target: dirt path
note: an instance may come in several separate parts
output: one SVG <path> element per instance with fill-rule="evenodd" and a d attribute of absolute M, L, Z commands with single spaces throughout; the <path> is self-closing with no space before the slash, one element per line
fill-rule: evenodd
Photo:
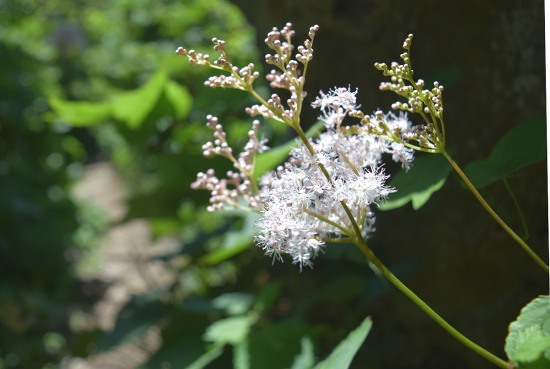
<path fill-rule="evenodd" d="M 99 208 L 105 215 L 111 226 L 99 244 L 97 254 L 99 260 L 98 269 L 80 276 L 84 280 L 98 280 L 107 285 L 107 289 L 101 299 L 94 305 L 90 319 L 93 325 L 105 331 L 109 331 L 113 329 L 120 311 L 133 295 L 142 294 L 153 288 L 167 288 L 176 277 L 163 261 L 151 258 L 174 252 L 179 246 L 175 239 L 165 238 L 153 241 L 150 226 L 146 220 L 134 220 L 121 223 L 127 211 L 125 188 L 120 176 L 110 163 L 99 163 L 88 166 L 82 179 L 74 188 L 74 197 L 77 202 L 88 202 Z M 86 359 L 76 358 L 66 358 L 61 365 L 61 369 L 132 369 L 137 368 L 146 361 L 148 357 L 157 350 L 161 343 L 158 327 L 153 327 L 143 336 L 133 342 L 118 346 L 110 351 L 94 355 Z"/>

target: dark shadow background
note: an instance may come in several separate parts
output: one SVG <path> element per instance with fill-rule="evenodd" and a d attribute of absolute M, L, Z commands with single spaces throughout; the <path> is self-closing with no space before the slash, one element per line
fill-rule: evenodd
<path fill-rule="evenodd" d="M 362 111 L 387 110 L 397 96 L 377 89 L 384 76 L 372 66 L 376 62 L 398 61 L 403 39 L 413 32 L 412 61 L 416 76 L 430 83 L 437 80 L 446 87 L 444 95 L 448 147 L 460 165 L 486 157 L 502 135 L 516 125 L 545 112 L 544 18 L 543 1 L 423 1 L 253 0 L 234 0 L 257 30 L 259 45 L 273 25 L 280 28 L 289 20 L 297 31 L 296 42 L 302 42 L 310 26 L 317 24 L 321 27 L 314 42 L 315 56 L 308 72 L 307 89 L 312 97 L 335 86 L 358 87 Z M 408 285 L 467 336 L 493 352 L 503 356 L 503 343 L 509 322 L 515 319 L 520 309 L 536 295 L 547 293 L 547 279 L 544 273 L 492 219 L 462 185 L 453 174 L 444 187 L 418 212 L 409 207 L 377 215 L 377 231 L 370 244 L 381 259 L 406 280 Z M 456 342 L 395 290 L 365 307 L 365 315 L 373 315 L 374 327 L 365 348 L 354 361 L 354 368 L 376 363 L 384 368 L 486 368 L 489 364 Z M 539 163 L 511 176 L 508 181 L 523 210 L 530 233 L 528 242 L 544 260 L 548 260 L 547 180 L 545 163 Z M 521 235 L 521 220 L 504 185 L 501 181 L 481 191 L 497 212 Z M 304 121 L 314 122 L 317 112 L 306 109 Z"/>

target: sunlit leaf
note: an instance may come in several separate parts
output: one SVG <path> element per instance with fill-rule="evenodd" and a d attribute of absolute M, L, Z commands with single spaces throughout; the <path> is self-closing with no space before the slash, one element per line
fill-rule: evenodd
<path fill-rule="evenodd" d="M 224 345 L 219 343 L 211 348 L 189 365 L 184 368 L 187 369 L 203 369 L 209 364 L 216 359 L 223 353 L 223 349 Z"/>
<path fill-rule="evenodd" d="M 204 336 L 204 340 L 211 342 L 218 343 L 237 344 L 247 337 L 251 327 L 256 322 L 256 317 L 252 315 L 245 315 L 243 316 L 235 316 L 219 320 L 210 325 L 206 330 Z"/>
<path fill-rule="evenodd" d="M 388 201 L 381 204 L 380 207 L 383 210 L 389 210 L 403 206 L 410 201 L 414 209 L 417 210 L 427 202 L 431 195 L 440 189 L 445 182 L 448 175 L 453 169 L 442 155 L 437 155 L 431 154 L 429 155 L 422 155 L 415 159 L 413 168 L 407 172 L 402 171 L 390 179 L 388 184 L 397 189 L 397 192 L 390 195 Z"/>
<path fill-rule="evenodd" d="M 176 113 L 176 117 L 181 119 L 186 117 L 190 110 L 192 105 L 192 97 L 188 90 L 183 86 L 173 81 L 167 80 L 165 87 L 165 93 L 167 98 L 170 102 L 174 109 Z"/>
<path fill-rule="evenodd" d="M 358 328 L 349 333 L 347 337 L 342 341 L 338 345 L 327 358 L 315 366 L 314 369 L 332 369 L 336 368 L 343 369 L 348 369 L 354 357 L 366 338 L 372 326 L 372 322 L 369 316 L 367 317 Z"/>
<path fill-rule="evenodd" d="M 510 360 L 520 368 L 524 367 L 535 368 L 546 368 L 550 367 L 550 296 L 539 296 L 533 300 L 523 308 L 516 321 L 511 323 L 509 329 L 509 333 L 506 339 L 505 350 Z"/>
<path fill-rule="evenodd" d="M 86 150 L 84 146 L 81 141 L 72 136 L 63 137 L 62 142 L 61 141 L 62 146 L 67 152 L 71 154 L 73 158 L 78 160 L 82 160 L 86 158 Z"/>
<path fill-rule="evenodd" d="M 251 306 L 253 301 L 253 297 L 251 294 L 236 292 L 232 293 L 226 293 L 219 296 L 212 300 L 211 304 L 214 308 L 226 311 L 230 315 L 244 314 Z"/>
<path fill-rule="evenodd" d="M 309 369 L 313 367 L 314 363 L 314 354 L 313 345 L 310 338 L 304 337 L 301 341 L 301 350 L 300 354 L 296 356 L 292 365 L 290 369 Z"/>
<path fill-rule="evenodd" d="M 258 212 L 230 210 L 224 213 L 226 215 L 238 215 L 242 217 L 244 222 L 242 228 L 238 230 L 232 230 L 227 232 L 222 243 L 219 248 L 207 254 L 200 259 L 201 262 L 207 264 L 217 264 L 232 257 L 249 248 L 253 244 L 254 226 L 260 215 Z"/>
<path fill-rule="evenodd" d="M 111 106 L 109 102 L 79 102 L 62 100 L 56 97 L 50 97 L 49 102 L 50 106 L 61 119 L 67 124 L 76 127 L 84 127 L 93 126 L 105 122 L 111 115 Z"/>
<path fill-rule="evenodd" d="M 233 369 L 250 369 L 250 358 L 248 341 L 247 337 L 234 345 L 233 350 Z"/>
<path fill-rule="evenodd" d="M 151 112 L 156 104 L 161 94 L 166 83 L 167 77 L 166 72 L 160 71 L 151 77 L 147 83 L 135 90 L 121 93 L 116 96 L 112 99 L 113 114 L 115 118 L 124 122 L 131 128 L 138 128 L 144 121 Z"/>
<path fill-rule="evenodd" d="M 518 125 L 511 130 L 500 139 L 492 151 L 487 159 L 476 161 L 466 166 L 465 172 L 474 185 L 479 188 L 490 184 L 505 177 L 513 172 L 526 166 L 542 160 L 546 157 L 546 126 L 544 117 L 540 117 Z"/>

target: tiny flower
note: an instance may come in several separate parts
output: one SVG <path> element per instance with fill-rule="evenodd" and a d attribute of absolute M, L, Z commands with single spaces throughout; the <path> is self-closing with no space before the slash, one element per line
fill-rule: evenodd
<path fill-rule="evenodd" d="M 300 146 L 291 152 L 289 160 L 284 167 L 265 176 L 261 183 L 264 185 L 260 193 L 264 206 L 262 210 L 263 216 L 257 224 L 258 233 L 256 239 L 259 246 L 268 254 L 280 259 L 282 254 L 289 254 L 300 267 L 312 265 L 312 261 L 322 249 L 326 238 L 352 236 L 353 227 L 341 204 L 342 200 L 346 202 L 360 226 L 364 236 L 368 236 L 374 228 L 374 218 L 369 206 L 383 200 L 393 189 L 385 185 L 387 177 L 381 168 L 381 154 L 387 150 L 386 145 L 378 145 L 378 139 L 364 134 L 356 135 L 343 135 L 336 131 L 328 131 L 310 143 L 317 154 L 313 157 L 305 146 Z M 319 169 L 320 163 L 325 167 L 331 178 L 330 182 Z"/>
<path fill-rule="evenodd" d="M 323 91 L 320 92 L 320 96 L 312 103 L 312 107 L 317 108 L 323 111 L 330 110 L 336 110 L 340 108 L 347 112 L 357 109 L 358 107 L 356 104 L 356 97 L 358 90 L 352 92 L 349 87 L 347 88 L 340 87 L 336 88 L 329 90 L 328 94 L 323 93 Z"/>

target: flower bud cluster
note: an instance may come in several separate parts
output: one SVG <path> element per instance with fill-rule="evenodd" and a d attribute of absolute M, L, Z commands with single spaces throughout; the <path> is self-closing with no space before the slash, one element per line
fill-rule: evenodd
<path fill-rule="evenodd" d="M 252 63 L 242 68 L 233 65 L 227 55 L 225 41 L 213 37 L 214 50 L 221 55 L 211 63 L 209 55 L 200 53 L 180 47 L 176 50 L 176 54 L 185 56 L 189 59 L 189 63 L 219 69 L 229 73 L 229 75 L 211 76 L 204 84 L 208 87 L 234 88 L 251 92 L 261 103 L 245 109 L 250 116 L 260 116 L 280 121 L 290 126 L 299 125 L 299 112 L 306 94 L 303 90 L 305 79 L 299 68 L 300 62 L 305 68 L 313 56 L 313 40 L 319 27 L 315 26 L 311 27 L 308 33 L 309 38 L 304 41 L 303 45 L 298 46 L 298 51 L 293 59 L 294 46 L 291 39 L 295 34 L 291 23 L 287 23 L 281 30 L 275 27 L 268 34 L 265 40 L 266 45 L 275 53 L 266 55 L 266 62 L 276 67 L 267 74 L 266 78 L 270 83 L 271 88 L 281 88 L 290 91 L 290 96 L 283 105 L 280 97 L 274 93 L 268 101 L 263 100 L 254 90 L 252 86 L 254 82 L 259 76 Z"/>
<path fill-rule="evenodd" d="M 266 63 L 275 66 L 265 77 L 270 83 L 270 87 L 284 89 L 290 91 L 290 97 L 284 106 L 281 102 L 281 98 L 274 93 L 269 100 L 261 105 L 255 105 L 248 109 L 247 113 L 253 116 L 259 115 L 281 121 L 291 126 L 299 122 L 299 118 L 298 114 L 303 100 L 307 94 L 303 90 L 305 79 L 299 68 L 300 63 L 305 67 L 313 57 L 313 51 L 312 46 L 314 37 L 319 28 L 318 26 L 311 27 L 308 34 L 309 38 L 304 41 L 303 45 L 298 46 L 298 51 L 293 60 L 293 53 L 294 47 L 292 43 L 292 38 L 295 34 L 291 23 L 287 23 L 281 31 L 275 27 L 268 33 L 265 43 L 274 53 L 265 55 Z"/>
<path fill-rule="evenodd" d="M 206 173 L 199 172 L 197 175 L 197 180 L 190 186 L 194 189 L 205 189 L 211 191 L 210 204 L 207 208 L 208 211 L 216 211 L 234 207 L 243 207 L 240 203 L 241 199 L 245 201 L 251 207 L 258 208 L 258 197 L 252 194 L 252 189 L 251 184 L 243 173 L 238 173 L 228 170 L 226 179 L 221 179 L 217 178 L 213 169 L 209 169 Z"/>
<path fill-rule="evenodd" d="M 202 148 L 204 157 L 208 157 L 216 155 L 225 157 L 232 161 L 233 165 L 237 172 L 231 171 L 227 171 L 227 179 L 219 179 L 215 174 L 214 170 L 210 169 L 205 173 L 200 172 L 197 176 L 197 180 L 190 186 L 194 189 L 205 189 L 211 191 L 209 211 L 215 211 L 233 207 L 241 208 L 246 206 L 258 210 L 260 209 L 260 199 L 253 175 L 255 155 L 269 149 L 265 145 L 266 139 L 258 139 L 259 127 L 259 121 L 255 120 L 252 125 L 251 129 L 248 133 L 248 141 L 245 146 L 243 151 L 239 154 L 238 159 L 234 157 L 232 148 L 228 144 L 226 140 L 226 133 L 216 117 L 209 115 L 207 118 L 207 126 L 214 131 L 214 141 L 205 143 Z"/>
<path fill-rule="evenodd" d="M 291 59 L 294 47 L 292 43 L 292 38 L 295 34 L 291 23 L 286 23 L 280 32 L 275 26 L 267 35 L 265 42 L 268 47 L 277 53 L 274 55 L 266 54 L 266 62 L 277 66 L 282 69 L 287 62 Z M 283 37 L 283 41 L 281 41 L 281 36 Z"/>
<path fill-rule="evenodd" d="M 417 141 L 421 148 L 436 152 L 444 148 L 445 143 L 443 119 L 443 101 L 442 96 L 443 90 L 443 86 L 436 81 L 431 89 L 425 89 L 425 83 L 422 79 L 414 80 L 413 75 L 410 58 L 410 48 L 413 35 L 411 34 L 405 40 L 403 46 L 405 50 L 400 56 L 404 64 L 400 64 L 396 62 L 392 62 L 389 68 L 386 63 L 375 63 L 375 67 L 382 71 L 384 76 L 389 76 L 391 82 L 384 82 L 380 84 L 380 90 L 385 91 L 391 91 L 405 98 L 406 102 L 399 101 L 392 104 L 392 109 L 405 111 L 422 115 L 427 124 L 420 127 L 415 127 L 415 134 L 408 139 Z"/>
<path fill-rule="evenodd" d="M 219 87 L 224 88 L 234 88 L 238 89 L 245 90 L 252 85 L 255 80 L 260 76 L 259 72 L 253 70 L 255 64 L 251 63 L 246 66 L 240 69 L 237 67 L 231 66 L 232 75 L 225 75 L 213 76 L 204 82 L 205 86 L 213 88 Z"/>
<path fill-rule="evenodd" d="M 190 65 L 191 64 L 195 64 L 201 66 L 209 66 L 211 65 L 210 60 L 210 55 L 206 54 L 199 53 L 192 49 L 188 50 L 180 46 L 180 47 L 177 48 L 176 53 L 178 55 L 186 56 L 189 60 Z"/>
<path fill-rule="evenodd" d="M 201 66 L 205 66 L 223 70 L 230 73 L 230 75 L 226 75 L 212 76 L 205 82 L 205 86 L 213 88 L 219 87 L 224 88 L 231 88 L 247 90 L 260 75 L 258 71 L 253 71 L 254 67 L 253 62 L 242 68 L 237 67 L 232 65 L 225 49 L 225 41 L 217 38 L 213 38 L 214 50 L 220 54 L 216 61 L 211 62 L 208 54 L 199 53 L 194 50 L 190 50 L 180 47 L 176 50 L 176 54 L 184 56 L 188 58 L 190 64 L 195 64 Z"/>

